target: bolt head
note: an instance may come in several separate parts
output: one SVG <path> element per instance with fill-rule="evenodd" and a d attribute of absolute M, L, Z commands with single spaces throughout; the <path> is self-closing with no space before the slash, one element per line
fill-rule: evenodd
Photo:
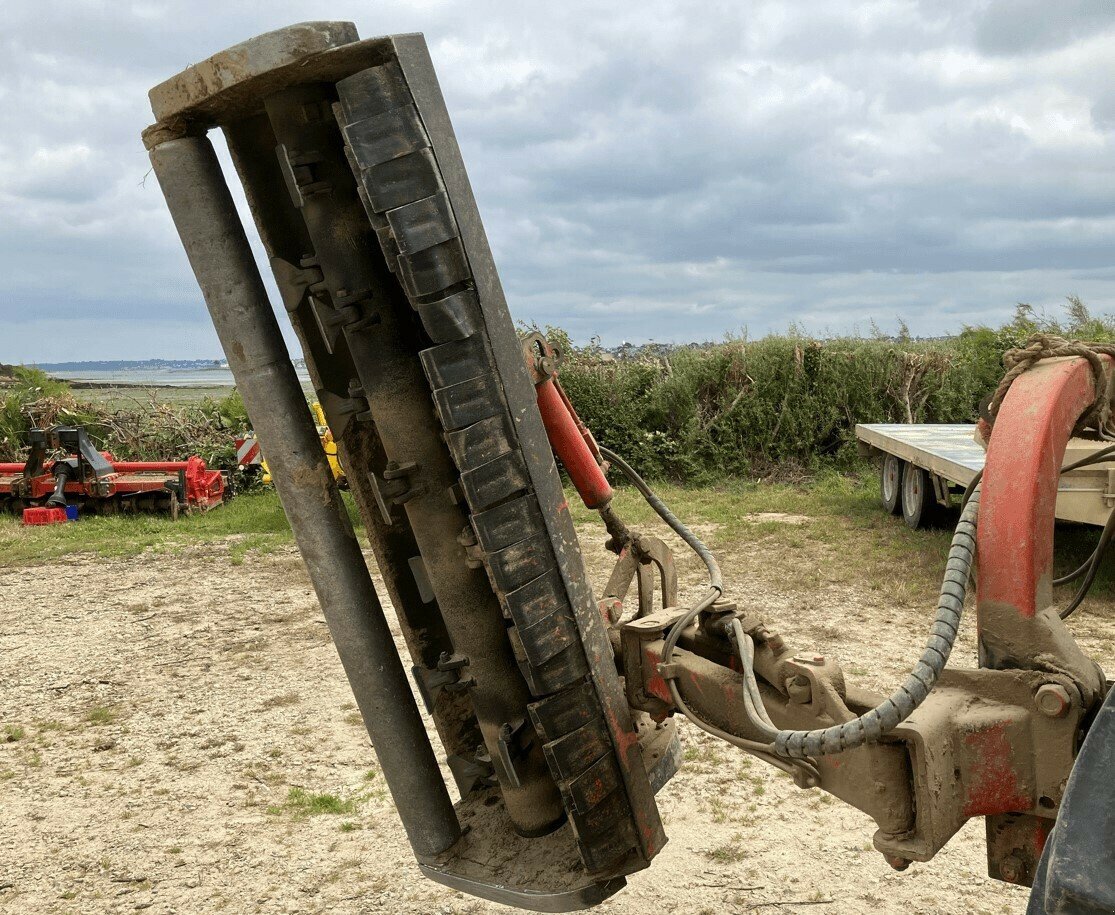
<path fill-rule="evenodd" d="M 910 867 L 911 859 L 896 855 L 884 855 L 886 861 L 895 871 L 903 871 Z"/>
<path fill-rule="evenodd" d="M 1068 714 L 1072 706 L 1072 702 L 1067 690 L 1059 684 L 1044 684 L 1035 692 L 1035 703 L 1037 708 L 1043 715 L 1053 718 L 1061 718 Z"/>
<path fill-rule="evenodd" d="M 1021 882 L 1025 873 L 1025 866 L 1019 857 L 1013 854 L 1009 854 L 1002 859 L 999 864 L 999 874 L 1001 879 L 1007 882 L 1016 884 Z"/>

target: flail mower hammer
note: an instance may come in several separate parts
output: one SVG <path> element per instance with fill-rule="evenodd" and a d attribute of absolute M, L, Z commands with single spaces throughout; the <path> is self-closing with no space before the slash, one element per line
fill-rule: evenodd
<path fill-rule="evenodd" d="M 1076 911 L 1044 900 L 1112 891 L 1082 874 L 1073 841 L 1104 804 L 1073 805 L 1065 792 L 1082 737 L 1092 725 L 1085 752 L 1115 729 L 1098 710 L 1107 684 L 1051 606 L 1051 549 L 1056 478 L 1068 436 L 1094 393 L 1094 379 L 1082 359 L 1045 362 L 1019 379 L 1006 397 L 991 437 L 985 480 L 962 512 L 926 652 L 906 683 L 888 699 L 852 687 L 833 658 L 789 647 L 788 640 L 729 601 L 716 559 L 619 456 L 596 445 L 557 382 L 560 357 L 541 337 L 516 337 L 425 42 L 419 34 L 361 40 L 350 23 L 321 22 L 269 33 L 222 52 L 151 90 L 156 123 L 144 133 L 155 171 L 241 391 L 419 866 L 427 876 L 464 892 L 541 912 L 586 908 L 619 891 L 629 874 L 648 866 L 666 841 L 654 797 L 681 761 L 672 717 L 680 713 L 711 733 L 869 813 L 878 824 L 874 845 L 898 868 L 931 858 L 969 818 L 986 818 L 991 875 L 1017 883 L 1044 880 L 1037 911 Z M 341 503 L 225 179 L 205 133 L 216 126 L 224 135 L 355 496 L 460 799 L 453 805 L 360 550 Z M 676 574 L 667 544 L 629 529 L 613 508 L 605 466 L 624 474 L 709 568 L 709 589 L 696 605 L 678 607 Z M 556 450 L 586 504 L 600 512 L 618 561 L 598 603 L 589 582 L 552 453 Z M 946 669 L 977 552 L 980 668 Z M 1061 804 L 1086 811 L 1064 821 L 1047 841 Z M 1090 846 L 1093 861 L 1110 854 L 1100 835 Z"/>

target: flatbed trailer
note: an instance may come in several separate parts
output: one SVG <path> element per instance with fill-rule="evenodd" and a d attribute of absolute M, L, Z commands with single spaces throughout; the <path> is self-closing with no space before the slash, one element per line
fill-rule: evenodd
<path fill-rule="evenodd" d="M 883 507 L 894 514 L 902 514 L 908 525 L 916 529 L 928 525 L 940 511 L 959 502 L 959 496 L 984 466 L 985 450 L 976 438 L 976 426 L 972 424 L 885 424 L 858 424 L 855 430 L 860 454 L 881 459 L 880 486 Z M 1080 468 L 1060 476 L 1056 509 L 1056 519 L 1103 526 L 1115 505 L 1115 460 Z M 1093 454 L 1110 443 L 1074 437 L 1069 443 L 1065 455 L 1066 465 Z"/>

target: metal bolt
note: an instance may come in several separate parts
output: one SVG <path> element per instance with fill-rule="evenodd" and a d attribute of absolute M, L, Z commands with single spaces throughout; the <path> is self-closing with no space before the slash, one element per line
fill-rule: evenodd
<path fill-rule="evenodd" d="M 800 704 L 805 704 L 811 702 L 811 687 L 809 679 L 803 675 L 795 675 L 797 676 L 787 678 L 784 685 L 788 696 L 791 701 Z"/>
<path fill-rule="evenodd" d="M 886 855 L 885 853 L 884 857 L 888 864 L 896 871 L 905 871 L 912 863 L 910 859 L 897 855 Z"/>
<path fill-rule="evenodd" d="M 1009 854 L 1002 859 L 999 864 L 999 874 L 1001 879 L 1007 882 L 1017 884 L 1022 882 L 1025 872 L 1025 865 L 1019 857 L 1013 854 Z"/>
<path fill-rule="evenodd" d="M 1062 718 L 1071 710 L 1072 702 L 1067 690 L 1059 684 L 1048 683 L 1043 685 L 1036 691 L 1035 698 L 1036 706 L 1042 714 L 1052 718 Z"/>

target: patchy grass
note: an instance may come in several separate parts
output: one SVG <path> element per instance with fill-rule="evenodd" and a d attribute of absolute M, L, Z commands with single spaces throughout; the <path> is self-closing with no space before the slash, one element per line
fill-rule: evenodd
<path fill-rule="evenodd" d="M 262 702 L 260 707 L 265 710 L 286 707 L 298 704 L 301 700 L 299 695 L 293 692 L 289 692 L 268 698 Z"/>
<path fill-rule="evenodd" d="M 266 811 L 274 816 L 286 813 L 298 818 L 327 814 L 332 815 L 350 815 L 356 813 L 360 798 L 343 799 L 334 794 L 309 792 L 302 788 L 294 787 L 289 790 L 287 798 L 282 804 L 269 806 Z"/>
<path fill-rule="evenodd" d="M 728 864 L 740 861 L 746 856 L 746 843 L 742 833 L 736 833 L 729 842 L 702 852 L 708 860 L 721 864 Z"/>
<path fill-rule="evenodd" d="M 85 716 L 85 720 L 93 725 L 105 725 L 110 724 L 116 720 L 116 712 L 108 706 L 95 706 L 88 711 Z"/>
<path fill-rule="evenodd" d="M 867 588 L 896 605 L 932 604 L 936 598 L 959 508 L 951 509 L 938 529 L 911 531 L 900 518 L 889 515 L 880 507 L 877 472 L 865 463 L 853 472 L 826 472 L 797 484 L 736 481 L 698 488 L 657 483 L 654 488 L 673 512 L 697 532 L 726 566 L 737 549 L 763 556 L 759 572 L 765 583 L 779 591 L 805 595 L 831 584 Z M 1086 525 L 1058 524 L 1055 545 L 1055 569 L 1058 576 L 1081 565 L 1094 548 L 1100 530 Z M 619 515 L 634 528 L 658 521 L 652 510 L 632 487 L 618 487 L 614 503 Z M 1115 563 L 1103 563 L 1088 602 L 1110 604 L 1115 610 Z M 574 492 L 570 492 L 571 513 L 578 524 L 600 525 L 599 516 L 585 508 Z M 1057 601 L 1068 602 L 1073 585 L 1056 589 Z M 678 554 L 686 548 L 675 540 L 670 544 Z"/>
<path fill-rule="evenodd" d="M 0 567 L 26 566 L 57 557 L 79 553 L 90 553 L 100 556 L 131 556 L 147 550 L 175 552 L 200 543 L 234 539 L 229 548 L 230 563 L 240 565 L 249 554 L 270 552 L 294 541 L 276 492 L 268 490 L 237 495 L 231 501 L 205 513 L 185 515 L 176 521 L 154 514 L 104 516 L 86 515 L 75 523 L 37 527 L 23 527 L 18 516 L 0 516 Z M 352 498 L 345 492 L 343 498 L 355 527 L 362 529 Z"/>
<path fill-rule="evenodd" d="M 25 729 L 20 725 L 8 724 L 4 726 L 3 735 L 5 742 L 15 742 L 23 739 L 26 735 Z"/>
<path fill-rule="evenodd" d="M 759 574 L 782 592 L 806 594 L 830 584 L 867 588 L 890 602 L 908 605 L 934 602 L 951 537 L 950 522 L 936 530 L 914 531 L 879 507 L 877 473 L 873 467 L 862 463 L 848 472 L 826 471 L 799 483 L 736 480 L 702 487 L 654 484 L 664 501 L 728 563 L 734 550 L 745 549 L 763 558 Z M 229 562 L 235 565 L 292 543 L 292 535 L 274 490 L 242 494 L 212 512 L 184 517 L 177 522 L 155 515 L 86 517 L 74 524 L 24 528 L 15 517 L 0 517 L 0 567 L 25 566 L 60 556 L 81 553 L 130 557 L 146 550 L 175 552 L 206 542 L 227 542 Z M 1059 525 L 1054 565 L 1059 575 L 1078 566 L 1092 551 L 1099 531 L 1089 526 Z M 622 518 L 635 527 L 655 521 L 654 513 L 632 487 L 619 486 L 614 503 Z M 1115 602 L 1115 564 L 1104 563 L 1089 600 Z M 574 491 L 569 491 L 571 511 L 577 523 L 600 525 L 598 515 L 584 508 Z M 357 529 L 362 530 L 352 498 L 346 492 L 345 503 Z M 1071 594 L 1071 586 L 1057 590 L 1057 600 L 1066 601 Z M 360 725 L 356 712 L 345 720 Z"/>

